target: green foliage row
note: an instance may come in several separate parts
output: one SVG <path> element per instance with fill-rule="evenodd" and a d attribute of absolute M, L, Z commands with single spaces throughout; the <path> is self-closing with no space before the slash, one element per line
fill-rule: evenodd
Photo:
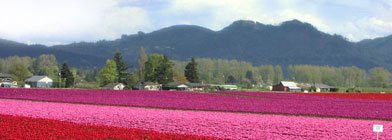
<path fill-rule="evenodd" d="M 4 59 L 0 59 L 0 73 L 10 73 L 14 79 L 21 83 L 27 78 L 32 75 L 46 75 L 58 82 L 58 74 L 61 72 L 65 81 L 61 87 L 72 87 L 78 83 L 98 82 L 102 86 L 109 83 L 123 81 L 128 88 L 142 77 L 147 81 L 162 83 L 168 83 L 174 80 L 182 82 L 201 82 L 213 84 L 235 84 L 247 88 L 277 84 L 279 82 L 283 80 L 292 80 L 305 83 L 324 83 L 332 86 L 349 87 L 375 87 L 386 88 L 391 87 L 390 80 L 391 76 L 389 71 L 381 67 L 376 67 L 367 71 L 354 66 L 335 67 L 331 66 L 301 65 L 290 65 L 287 67 L 268 65 L 254 66 L 249 62 L 235 60 L 202 58 L 200 59 L 193 59 L 189 62 L 169 60 L 167 56 L 156 54 L 150 54 L 147 59 L 141 58 L 144 63 L 144 68 L 138 67 L 136 71 L 132 72 L 128 70 L 128 66 L 118 69 L 116 59 L 121 63 L 119 55 L 115 56 L 113 60 L 108 60 L 105 67 L 87 70 L 71 68 L 66 63 L 61 67 L 53 55 L 48 55 L 44 54 L 36 58 L 12 56 Z M 124 78 L 119 78 L 119 70 L 123 73 Z"/>
<path fill-rule="evenodd" d="M 262 65 L 258 67 L 253 66 L 251 63 L 242 61 L 222 59 L 207 59 L 204 58 L 200 59 L 196 59 L 198 72 L 200 73 L 200 80 L 206 83 L 221 84 L 232 84 L 241 85 L 244 87 L 251 87 L 248 85 L 273 85 L 278 83 L 283 80 L 291 80 L 306 83 L 324 83 L 332 86 L 353 87 L 365 86 L 378 87 L 386 87 L 390 86 L 390 80 L 391 76 L 388 70 L 381 67 L 376 67 L 367 71 L 354 66 L 348 67 L 349 66 L 339 67 L 327 66 L 305 65 L 290 65 L 284 69 L 278 65 L 274 66 L 270 65 Z M 180 73 L 185 70 L 184 69 L 186 62 L 174 61 L 174 71 Z"/>

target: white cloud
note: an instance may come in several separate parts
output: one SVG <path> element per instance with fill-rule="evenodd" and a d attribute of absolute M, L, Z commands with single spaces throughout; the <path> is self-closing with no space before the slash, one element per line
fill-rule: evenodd
<path fill-rule="evenodd" d="M 217 30 L 218 30 L 226 26 L 232 22 L 240 19 L 257 21 L 266 24 L 277 24 L 281 22 L 294 19 L 298 19 L 305 22 L 308 22 L 323 30 L 329 30 L 329 28 L 325 25 L 321 19 L 317 18 L 317 13 L 307 12 L 309 13 L 303 12 L 296 7 L 292 7 L 296 1 L 276 1 L 272 2 L 267 0 L 243 0 L 239 1 L 223 0 L 216 1 L 206 0 L 190 1 L 178 0 L 174 0 L 169 10 L 172 13 L 201 13 L 209 11 L 210 18 L 205 20 L 209 22 L 204 25 Z"/>
<path fill-rule="evenodd" d="M 0 3 L 0 19 L 3 19 L 0 23 L 0 38 L 4 38 L 26 42 L 26 38 L 38 39 L 36 41 L 40 41 L 39 39 L 49 39 L 43 42 L 47 44 L 51 42 L 55 42 L 67 40 L 78 41 L 93 41 L 103 39 L 114 39 L 120 37 L 121 34 L 127 34 L 135 32 L 149 26 L 149 19 L 146 13 L 143 9 L 136 7 L 121 7 L 117 5 L 117 1 L 111 0 L 55 0 L 2 0 Z"/>
<path fill-rule="evenodd" d="M 332 34 L 336 33 L 345 36 L 351 40 L 356 41 L 366 38 L 371 38 L 388 35 L 392 33 L 392 0 L 343 0 L 319 0 L 315 1 L 301 0 L 281 0 L 277 1 L 265 0 L 191 0 L 153 1 L 133 0 L 129 1 L 115 0 L 0 0 L 0 38 L 10 39 L 23 42 L 27 41 L 50 44 L 56 44 L 52 42 L 68 43 L 82 41 L 94 41 L 102 39 L 114 39 L 119 38 L 121 34 L 131 34 L 141 31 L 147 32 L 157 30 L 164 27 L 179 24 L 193 24 L 203 26 L 215 30 L 220 30 L 235 21 L 241 19 L 257 21 L 266 24 L 278 24 L 284 21 L 295 19 L 310 23 L 320 30 Z"/>
<path fill-rule="evenodd" d="M 219 30 L 236 20 L 243 19 L 257 21 L 266 24 L 275 24 L 275 25 L 284 21 L 295 19 L 310 23 L 320 30 L 332 34 L 341 34 L 353 41 L 358 41 L 367 38 L 373 38 L 388 35 L 392 33 L 391 25 L 392 15 L 391 9 L 392 1 L 390 0 L 379 0 L 381 1 L 367 0 L 360 1 L 354 0 L 323 0 L 317 1 L 295 0 L 282 0 L 278 1 L 260 0 L 243 0 L 239 1 L 223 0 L 216 1 L 204 0 L 193 1 L 179 0 L 174 0 L 169 10 L 172 13 L 202 13 L 209 12 L 205 20 L 205 23 L 193 23 L 206 26 L 215 30 Z"/>
<path fill-rule="evenodd" d="M 115 39 L 119 37 L 119 35 L 123 34 L 127 34 L 134 33 L 142 29 L 145 29 L 150 27 L 149 19 L 146 12 L 143 9 L 135 7 L 122 7 L 120 8 L 110 9 L 104 16 L 101 20 L 99 25 L 96 29 L 98 33 L 97 38 Z"/>
<path fill-rule="evenodd" d="M 377 17 L 364 17 L 364 18 L 354 21 L 343 24 L 343 26 L 336 28 L 340 32 L 345 35 L 346 35 L 348 39 L 355 41 L 357 41 L 363 39 L 381 37 L 386 36 L 391 34 L 392 30 L 392 21 L 378 19 Z"/>

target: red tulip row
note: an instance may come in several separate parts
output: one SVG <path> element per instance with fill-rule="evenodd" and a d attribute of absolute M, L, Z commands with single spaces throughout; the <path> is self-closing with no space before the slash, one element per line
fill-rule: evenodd
<path fill-rule="evenodd" d="M 79 124 L 68 122 L 46 119 L 41 119 L 26 117 L 15 116 L 5 115 L 0 115 L 0 139 L 219 139 L 213 137 L 190 135 L 184 134 L 164 133 L 148 130 L 135 129 L 115 127 L 109 126 L 102 126 L 86 124 Z"/>

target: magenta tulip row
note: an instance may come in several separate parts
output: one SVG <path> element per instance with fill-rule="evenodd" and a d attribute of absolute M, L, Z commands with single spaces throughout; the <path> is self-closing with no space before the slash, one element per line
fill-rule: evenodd
<path fill-rule="evenodd" d="M 363 103 L 365 102 L 367 103 L 378 102 L 378 100 L 361 100 L 346 98 L 340 98 L 325 96 L 311 96 L 311 93 L 307 94 L 295 93 L 288 93 L 268 92 L 256 92 L 250 91 L 246 92 L 242 91 L 214 91 L 210 93 L 221 93 L 229 95 L 236 95 L 253 97 L 271 99 L 281 99 L 300 100 L 305 100 L 320 101 L 327 100 L 331 101 L 354 102 L 359 102 Z"/>
<path fill-rule="evenodd" d="M 293 96 L 288 94 L 265 93 L 269 98 L 255 98 L 220 95 L 200 93 L 173 91 L 124 91 L 102 90 L 66 90 L 44 89 L 0 89 L 0 98 L 19 99 L 74 103 L 109 105 L 131 106 L 165 108 L 195 110 L 223 111 L 232 112 L 245 112 L 256 113 L 279 114 L 304 115 L 318 116 L 335 117 L 392 120 L 392 103 L 389 101 L 377 101 L 365 100 L 343 99 L 302 95 L 297 95 Z"/>
<path fill-rule="evenodd" d="M 149 109 L 126 107 L 102 106 L 59 103 L 36 102 L 0 99 L 0 114 L 51 119 L 85 124 L 86 123 L 92 124 L 144 129 L 165 132 L 211 136 L 223 138 L 240 139 L 375 139 L 375 134 L 372 130 L 372 124 L 380 124 L 384 125 L 384 132 L 380 134 L 380 139 L 387 139 L 392 137 L 392 122 L 384 121 L 356 120 L 325 118 L 303 117 L 289 116 L 228 113 L 211 112 L 193 111 L 179 111 L 171 110 Z"/>

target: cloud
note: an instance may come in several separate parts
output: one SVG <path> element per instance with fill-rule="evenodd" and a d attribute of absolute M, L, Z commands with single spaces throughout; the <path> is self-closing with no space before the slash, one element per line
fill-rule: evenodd
<path fill-rule="evenodd" d="M 33 42 L 38 42 L 48 44 L 51 42 L 68 42 L 68 43 L 76 41 L 94 41 L 104 39 L 115 39 L 121 36 L 121 34 L 127 34 L 134 33 L 141 29 L 149 27 L 149 18 L 144 10 L 138 7 L 124 7 L 118 6 L 118 2 L 113 0 L 58 0 L 54 1 L 50 0 L 4 0 L 0 2 L 0 19 L 3 19 L 0 23 L 0 38 L 5 38 L 25 42 L 30 39 Z"/>
<path fill-rule="evenodd" d="M 206 26 L 215 30 L 219 30 L 236 20 L 243 19 L 257 21 L 266 24 L 278 24 L 285 21 L 295 19 L 310 23 L 320 30 L 332 34 L 341 34 L 352 41 L 357 41 L 368 38 L 373 38 L 388 35 L 392 33 L 391 25 L 392 17 L 392 0 L 379 0 L 381 1 L 367 0 L 360 1 L 354 0 L 322 0 L 318 1 L 296 0 L 283 0 L 279 1 L 259 0 L 243 0 L 239 1 L 221 0 L 217 1 L 203 0 L 194 1 L 173 0 L 171 6 L 165 13 L 183 13 L 182 17 L 186 17 L 186 15 L 196 15 L 203 16 L 205 20 L 201 21 L 191 18 L 190 23 Z"/>
<path fill-rule="evenodd" d="M 385 19 L 379 19 L 376 17 L 364 17 L 364 18 L 356 20 L 357 21 L 348 22 L 337 28 L 342 34 L 346 35 L 346 36 L 349 40 L 356 41 L 363 39 L 372 38 L 374 38 L 386 36 L 391 34 L 392 28 L 392 21 L 389 21 Z"/>
<path fill-rule="evenodd" d="M 241 19 L 257 21 L 266 24 L 272 24 L 276 25 L 287 20 L 298 19 L 304 22 L 308 22 L 320 30 L 332 34 L 340 34 L 348 38 L 353 41 L 358 41 L 362 39 L 379 37 L 388 35 L 392 33 L 392 0 L 343 0 L 319 0 L 315 1 L 303 0 L 281 0 L 277 1 L 265 0 L 174 0 L 167 1 L 163 0 L 128 0 L 48 0 L 0 0 L 0 38 L 2 38 L 25 42 L 29 41 L 47 44 L 68 43 L 82 41 L 95 41 L 103 39 L 111 40 L 118 38 L 123 34 L 132 34 L 138 31 L 148 32 L 160 29 L 164 27 L 180 24 L 191 24 L 203 26 L 215 30 L 220 30 L 235 21 Z"/>
<path fill-rule="evenodd" d="M 142 29 L 146 29 L 151 27 L 150 22 L 146 12 L 143 9 L 135 7 L 122 7 L 120 8 L 110 9 L 103 17 L 99 23 L 100 23 L 98 27 L 96 29 L 98 33 L 95 38 L 115 39 L 119 37 L 119 35 L 123 34 L 127 34 L 134 33 Z"/>
<path fill-rule="evenodd" d="M 199 13 L 196 15 L 207 15 L 205 21 L 202 25 L 218 30 L 226 26 L 232 22 L 240 19 L 251 20 L 256 21 L 267 24 L 277 24 L 281 22 L 294 19 L 298 19 L 302 21 L 311 23 L 319 28 L 328 30 L 328 27 L 322 23 L 324 22 L 319 18 L 317 18 L 317 15 L 312 13 L 312 12 L 300 10 L 298 7 L 293 7 L 295 2 L 293 1 L 284 1 L 286 2 L 279 1 L 257 0 L 246 0 L 236 1 L 224 0 L 216 1 L 204 0 L 192 1 L 174 0 L 171 7 L 169 8 L 167 13 L 183 13 L 193 15 L 189 13 Z"/>

